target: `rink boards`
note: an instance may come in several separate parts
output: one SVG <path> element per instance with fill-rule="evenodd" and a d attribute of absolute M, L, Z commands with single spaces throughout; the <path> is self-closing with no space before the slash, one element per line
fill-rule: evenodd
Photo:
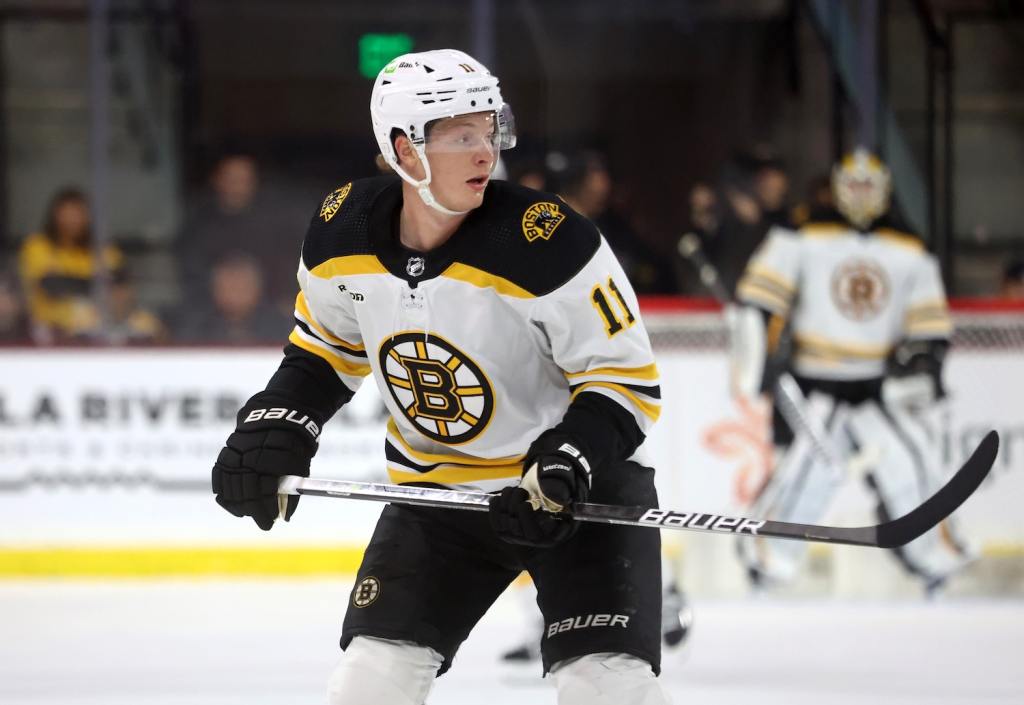
<path fill-rule="evenodd" d="M 281 356 L 277 349 L 44 350 L 10 349 L 0 351 L 0 528 L 0 575 L 116 575 L 233 573 L 297 575 L 353 571 L 381 506 L 370 503 L 306 498 L 292 522 L 267 533 L 218 509 L 208 491 L 209 470 L 243 400 L 266 382 Z M 767 469 L 770 454 L 764 408 L 737 408 L 727 393 L 727 366 L 721 351 L 667 347 L 658 351 L 664 407 L 662 417 L 645 447 L 658 471 L 662 505 L 674 509 L 741 514 Z M 1018 508 L 1024 504 L 1024 406 L 1024 358 L 1013 352 L 969 351 L 950 355 L 946 377 L 953 399 L 931 415 L 939 461 L 951 466 L 959 462 L 988 428 L 998 429 L 1004 445 L 992 477 L 959 513 L 969 535 L 987 555 L 1020 555 L 1024 546 L 1024 527 Z M 312 472 L 317 476 L 383 481 L 384 408 L 373 382 L 367 381 L 349 406 L 328 424 Z M 838 523 L 874 523 L 870 501 L 854 480 L 828 517 Z M 666 542 L 687 551 L 688 539 Z"/>

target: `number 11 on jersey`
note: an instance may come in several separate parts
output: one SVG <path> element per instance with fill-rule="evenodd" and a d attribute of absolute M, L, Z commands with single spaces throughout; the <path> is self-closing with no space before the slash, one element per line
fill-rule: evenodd
<path fill-rule="evenodd" d="M 634 324 L 635 318 L 626 303 L 620 291 L 610 276 L 607 281 L 607 286 L 611 293 L 609 296 L 602 285 L 597 285 L 592 289 L 591 296 L 592 303 L 604 322 L 607 335 L 611 337 Z M 617 316 L 609 302 L 613 296 L 623 316 L 622 320 Z"/>

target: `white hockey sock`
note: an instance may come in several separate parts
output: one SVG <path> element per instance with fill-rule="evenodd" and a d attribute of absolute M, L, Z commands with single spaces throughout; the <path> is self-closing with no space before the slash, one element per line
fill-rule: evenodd
<path fill-rule="evenodd" d="M 331 675 L 328 684 L 328 705 L 422 705 L 431 688 L 437 671 L 443 661 L 441 655 L 432 649 L 407 642 L 382 639 L 359 635 L 352 640 Z"/>
<path fill-rule="evenodd" d="M 631 655 L 619 653 L 599 653 L 557 662 L 550 671 L 558 692 L 558 705 L 667 705 L 671 702 L 662 689 L 648 662 Z"/>

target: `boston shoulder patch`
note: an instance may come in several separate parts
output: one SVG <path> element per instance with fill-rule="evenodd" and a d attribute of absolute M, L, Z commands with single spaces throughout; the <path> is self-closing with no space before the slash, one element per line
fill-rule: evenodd
<path fill-rule="evenodd" d="M 351 190 L 352 186 L 351 182 L 333 191 L 327 196 L 324 201 L 320 212 L 320 216 L 325 222 L 329 222 L 333 216 L 337 213 L 345 199 L 347 198 Z"/>
<path fill-rule="evenodd" d="M 565 214 L 560 211 L 560 206 L 553 202 L 542 201 L 535 203 L 528 207 L 522 218 L 522 226 L 523 234 L 530 243 L 540 238 L 549 239 L 557 228 L 565 219 Z"/>

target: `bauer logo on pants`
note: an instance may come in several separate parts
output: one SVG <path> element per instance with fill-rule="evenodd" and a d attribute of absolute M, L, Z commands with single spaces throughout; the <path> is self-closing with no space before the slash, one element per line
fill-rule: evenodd
<path fill-rule="evenodd" d="M 379 580 L 372 576 L 368 576 L 359 582 L 353 590 L 352 604 L 358 608 L 364 608 L 376 601 L 380 594 L 381 590 L 381 585 Z"/>
<path fill-rule="evenodd" d="M 630 617 L 626 615 L 616 614 L 588 614 L 569 618 L 550 623 L 547 628 L 547 637 L 550 638 L 560 633 L 582 629 L 601 627 L 615 627 L 628 628 Z"/>
<path fill-rule="evenodd" d="M 410 423 L 421 433 L 432 440 L 449 445 L 466 443 L 482 433 L 492 417 L 494 406 L 492 386 L 483 371 L 469 357 L 443 338 L 423 332 L 404 332 L 385 339 L 379 350 L 379 362 L 392 397 Z"/>

